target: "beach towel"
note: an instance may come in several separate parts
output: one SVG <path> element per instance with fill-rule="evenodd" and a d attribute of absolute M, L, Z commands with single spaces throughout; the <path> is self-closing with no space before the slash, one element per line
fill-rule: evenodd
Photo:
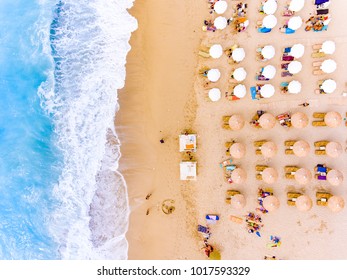
<path fill-rule="evenodd" d="M 328 27 L 328 25 L 324 25 L 321 30 L 317 30 L 313 29 L 314 32 L 327 31 Z"/>
<path fill-rule="evenodd" d="M 219 216 L 214 214 L 207 214 L 206 216 L 206 220 L 208 224 L 214 224 L 219 220 Z"/>
<path fill-rule="evenodd" d="M 326 176 L 318 175 L 317 178 L 319 180 L 326 180 Z"/>
<path fill-rule="evenodd" d="M 269 33 L 272 29 L 264 27 L 260 28 L 258 28 L 258 32 L 261 33 Z"/>
<path fill-rule="evenodd" d="M 329 0 L 315 0 L 315 5 L 318 5 L 323 4 L 327 2 L 329 2 Z"/>
<path fill-rule="evenodd" d="M 198 225 L 198 231 L 202 233 L 207 233 L 208 232 L 208 228 L 204 226 L 200 225 Z"/>
<path fill-rule="evenodd" d="M 252 99 L 255 100 L 257 100 L 256 93 L 256 87 L 251 87 L 250 90 Z"/>
<path fill-rule="evenodd" d="M 317 165 L 319 166 L 317 166 L 317 170 L 318 172 L 322 172 L 326 173 L 327 172 L 327 168 L 322 166 Z"/>

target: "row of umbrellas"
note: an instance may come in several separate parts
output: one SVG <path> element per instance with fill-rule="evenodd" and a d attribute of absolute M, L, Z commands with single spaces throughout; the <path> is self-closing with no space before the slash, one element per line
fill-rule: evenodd
<path fill-rule="evenodd" d="M 308 211 L 312 208 L 313 204 L 311 198 L 307 195 L 301 195 L 296 198 L 295 205 L 299 211 L 303 211 L 304 212 Z M 267 211 L 272 212 L 276 210 L 280 207 L 280 202 L 277 197 L 273 195 L 269 195 L 262 199 L 262 205 Z M 327 204 L 329 208 L 332 212 L 337 212 L 341 211 L 344 207 L 345 203 L 343 198 L 339 196 L 331 196 L 328 200 Z M 246 200 L 244 195 L 240 194 L 237 194 L 232 196 L 231 200 L 231 204 L 234 209 L 243 209 L 246 205 Z"/>
<path fill-rule="evenodd" d="M 309 169 L 305 168 L 301 168 L 294 172 L 296 173 L 294 175 L 296 181 L 301 185 L 305 185 L 309 183 L 312 179 L 312 175 Z M 342 183 L 344 178 L 342 172 L 338 170 L 332 169 L 327 174 L 327 179 L 330 184 L 334 186 L 338 186 Z M 262 180 L 268 184 L 272 184 L 276 182 L 278 178 L 277 170 L 271 167 L 267 167 L 262 173 Z M 233 183 L 238 184 L 242 184 L 246 182 L 247 178 L 247 172 L 243 169 L 239 167 L 232 171 L 231 178 Z"/>
<path fill-rule="evenodd" d="M 268 0 L 264 2 L 263 5 L 262 9 L 265 14 L 271 15 L 275 13 L 278 7 L 277 0 Z M 297 12 L 303 9 L 305 2 L 305 0 L 293 0 L 289 2 L 288 10 L 295 12 Z"/>
<path fill-rule="evenodd" d="M 278 22 L 277 17 L 272 14 L 268 14 L 270 15 L 265 16 L 262 21 L 262 27 L 269 28 L 267 29 L 272 29 L 276 26 Z M 299 16 L 294 16 L 289 19 L 286 25 L 287 25 L 287 27 L 295 31 L 296 30 L 297 30 L 301 27 L 303 23 L 303 19 Z"/>
<path fill-rule="evenodd" d="M 306 157 L 310 151 L 310 147 L 309 143 L 303 140 L 297 140 L 291 148 L 295 156 L 302 157 Z M 343 150 L 341 144 L 337 142 L 330 141 L 325 147 L 326 154 L 332 158 L 336 158 L 342 154 Z M 246 148 L 245 144 L 241 143 L 233 143 L 229 149 L 230 155 L 234 158 L 239 159 L 244 157 L 246 153 Z M 265 143 L 260 147 L 261 152 L 264 157 L 269 158 L 274 157 L 277 153 L 277 149 L 278 151 L 277 145 L 273 142 L 269 141 Z"/>

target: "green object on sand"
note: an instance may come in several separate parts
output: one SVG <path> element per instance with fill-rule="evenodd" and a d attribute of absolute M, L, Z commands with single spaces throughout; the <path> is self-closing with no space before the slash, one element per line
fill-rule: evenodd
<path fill-rule="evenodd" d="M 215 251 L 214 249 L 214 251 L 210 253 L 209 259 L 212 260 L 221 260 L 221 255 L 219 251 Z"/>

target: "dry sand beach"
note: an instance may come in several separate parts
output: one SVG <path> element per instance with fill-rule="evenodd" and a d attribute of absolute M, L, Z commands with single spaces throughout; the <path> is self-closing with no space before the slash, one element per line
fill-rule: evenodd
<path fill-rule="evenodd" d="M 313 112 L 337 111 L 345 118 L 347 110 L 347 97 L 342 96 L 342 92 L 346 92 L 347 32 L 344 27 L 344 11 L 347 6 L 343 1 L 331 1 L 329 8 L 332 19 L 327 32 L 305 32 L 304 26 L 291 35 L 280 33 L 278 29 L 286 20 L 281 15 L 286 1 L 278 1 L 278 8 L 275 14 L 279 23 L 270 33 L 262 34 L 256 31 L 256 21 L 265 17 L 257 12 L 261 1 L 242 1 L 248 4 L 247 16 L 251 22 L 246 31 L 233 35 L 230 26 L 223 30 L 202 32 L 203 19 L 214 19 L 218 15 L 209 13 L 209 6 L 206 0 L 178 1 L 152 1 L 137 0 L 130 13 L 138 19 L 139 29 L 134 33 L 130 42 L 132 49 L 128 55 L 126 84 L 120 95 L 120 110 L 117 114 L 116 123 L 122 145 L 121 171 L 127 180 L 131 210 L 129 230 L 127 236 L 129 243 L 129 259 L 207 259 L 201 249 L 204 245 L 201 235 L 197 231 L 197 224 L 205 225 L 205 215 L 210 213 L 219 214 L 220 220 L 210 228 L 212 233 L 209 243 L 220 251 L 222 259 L 263 259 L 266 254 L 282 259 L 347 259 L 345 236 L 347 210 L 333 214 L 327 207 L 318 207 L 315 202 L 315 191 L 322 189 L 346 199 L 346 152 L 336 158 L 315 155 L 313 142 L 320 140 L 337 141 L 346 147 L 346 127 L 344 122 L 337 128 L 311 126 Z M 271 187 L 280 204 L 279 210 L 261 215 L 264 226 L 260 231 L 261 237 L 248 233 L 245 223 L 240 224 L 230 221 L 229 215 L 242 217 L 257 207 L 257 187 Z M 305 186 L 284 178 L 283 168 L 288 164 L 307 168 L 312 172 L 315 165 L 321 163 L 343 172 L 344 180 L 340 186 L 333 186 L 326 182 L 314 179 Z M 198 163 L 197 181 L 179 181 L 179 161 L 185 157 L 178 152 L 178 135 L 186 129 L 190 129 L 198 134 L 198 149 L 194 157 Z M 254 128 L 248 123 L 257 110 L 263 110 L 276 115 L 286 112 L 304 112 L 309 118 L 310 124 L 302 129 L 283 127 L 277 122 L 274 128 L 267 130 Z M 224 143 L 233 139 L 246 145 L 246 155 L 241 159 L 234 159 L 233 163 L 247 171 L 247 180 L 243 185 L 231 184 L 225 180 L 219 163 L 231 157 L 226 156 Z M 209 87 L 219 87 L 222 93 L 229 91 L 229 80 L 232 70 L 240 65 L 249 72 L 246 79 L 247 95 L 242 100 L 230 101 L 223 97 L 217 102 L 208 101 L 207 94 Z M 337 69 L 333 74 L 316 76 L 312 74 L 312 45 L 321 43 L 325 40 L 336 41 L 336 52 L 328 57 L 337 61 Z M 259 69 L 268 64 L 274 65 L 277 69 L 276 77 L 268 82 L 275 86 L 276 92 L 270 99 L 252 100 L 248 89 L 256 84 L 255 76 Z M 301 42 L 305 47 L 305 55 L 299 59 L 303 65 L 302 71 L 291 78 L 280 75 L 282 49 Z M 199 49 L 217 43 L 226 49 L 237 43 L 246 50 L 246 59 L 236 65 L 230 64 L 226 55 L 218 59 L 205 58 L 198 55 Z M 287 205 L 287 192 L 291 190 L 300 191 L 308 195 L 314 202 L 312 209 L 306 213 Z M 300 158 L 294 155 L 284 155 L 284 140 L 306 140 L 310 145 L 310 154 L 306 157 Z M 277 169 L 279 177 L 276 183 L 269 185 L 255 179 L 255 168 L 256 164 L 267 165 Z M 272 140 L 278 147 L 277 155 L 269 160 L 256 154 L 252 142 L 263 139 Z M 245 126 L 239 132 L 222 129 L 222 116 L 239 114 L 246 120 Z M 224 201 L 228 189 L 238 189 L 246 198 L 246 207 L 237 211 Z M 280 95 L 279 84 L 292 79 L 301 81 L 303 91 L 296 95 Z M 332 94 L 320 95 L 314 94 L 318 80 L 331 78 L 337 81 L 337 88 Z M 268 62 L 256 61 L 256 48 L 266 44 L 274 45 L 277 54 Z M 218 68 L 221 72 L 221 80 L 205 86 L 206 78 L 198 74 L 203 67 Z M 166 216 L 161 210 L 161 202 L 166 199 L 174 199 L 175 212 Z M 315 10 L 313 1 L 306 1 L 305 8 L 296 14 L 307 20 Z M 267 248 L 271 234 L 281 237 L 281 247 Z M 232 17 L 232 9 L 239 1 L 228 0 L 229 8 L 223 16 Z M 309 102 L 308 108 L 297 105 L 304 102 Z M 146 201 L 145 196 L 150 193 L 151 197 Z M 158 142 L 162 137 L 166 143 Z"/>

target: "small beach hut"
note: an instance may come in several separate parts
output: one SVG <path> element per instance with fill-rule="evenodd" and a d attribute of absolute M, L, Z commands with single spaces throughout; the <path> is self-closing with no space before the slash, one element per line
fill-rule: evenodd
<path fill-rule="evenodd" d="M 329 207 L 331 211 L 335 212 L 339 212 L 343 209 L 345 204 L 343 198 L 339 196 L 333 196 L 328 199 L 328 207 Z"/>
<path fill-rule="evenodd" d="M 211 101 L 215 102 L 219 100 L 221 97 L 221 92 L 219 88 L 212 88 L 211 90 L 210 88 L 208 95 Z"/>
<path fill-rule="evenodd" d="M 277 169 L 275 169 L 271 167 L 266 167 L 262 172 L 262 178 L 265 183 L 272 184 L 276 182 L 278 178 L 278 174 L 276 170 Z"/>
<path fill-rule="evenodd" d="M 335 61 L 331 59 L 328 59 L 323 61 L 320 68 L 323 72 L 328 73 L 332 73 L 336 70 L 337 66 L 336 62 Z"/>
<path fill-rule="evenodd" d="M 342 153 L 342 147 L 340 143 L 336 142 L 329 142 L 326 146 L 326 154 L 331 157 L 334 158 L 335 158 L 339 157 Z"/>
<path fill-rule="evenodd" d="M 297 59 L 302 57 L 304 55 L 305 49 L 304 45 L 300 44 L 294 44 L 291 48 L 290 55 Z"/>
<path fill-rule="evenodd" d="M 276 119 L 272 114 L 268 113 L 264 113 L 264 114 L 260 116 L 259 120 L 259 124 L 262 128 L 266 129 L 270 129 L 274 127 L 276 123 Z"/>
<path fill-rule="evenodd" d="M 301 17 L 299 16 L 293 16 L 295 17 L 291 17 L 288 22 L 288 28 L 293 29 L 291 30 L 296 30 L 300 28 L 302 25 L 303 21 Z"/>
<path fill-rule="evenodd" d="M 233 93 L 236 97 L 241 98 L 245 97 L 247 92 L 246 90 L 246 86 L 242 84 L 238 84 L 238 86 L 237 84 L 233 90 Z"/>
<path fill-rule="evenodd" d="M 326 54 L 332 54 L 334 53 L 336 48 L 335 43 L 334 41 L 328 40 L 326 41 L 324 41 L 320 50 L 322 52 Z"/>
<path fill-rule="evenodd" d="M 301 112 L 295 112 L 291 117 L 291 123 L 293 127 L 298 128 L 303 128 L 307 126 L 308 124 L 308 119 L 307 115 Z"/>
<path fill-rule="evenodd" d="M 293 151 L 295 155 L 299 157 L 303 157 L 307 156 L 310 151 L 310 147 L 308 143 L 307 142 L 303 140 L 298 140 L 300 141 L 296 141 L 293 146 Z"/>
<path fill-rule="evenodd" d="M 306 168 L 301 168 L 297 170 L 294 175 L 296 181 L 301 185 L 305 185 L 309 183 L 312 179 L 312 175 L 310 171 Z"/>
<path fill-rule="evenodd" d="M 231 116 L 229 120 L 229 125 L 232 130 L 239 130 L 243 128 L 244 126 L 245 121 L 244 120 L 242 116 L 237 114 L 235 114 Z"/>
<path fill-rule="evenodd" d="M 182 152 L 196 152 L 196 134 L 183 134 L 179 135 L 179 151 Z"/>
<path fill-rule="evenodd" d="M 275 92 L 275 89 L 273 85 L 269 84 L 266 84 L 262 86 L 260 90 L 260 95 L 264 98 L 269 98 L 273 96 Z"/>
<path fill-rule="evenodd" d="M 262 71 L 262 75 L 266 78 L 269 79 L 273 79 L 275 76 L 276 72 L 276 68 L 272 65 L 268 65 L 264 67 Z"/>
<path fill-rule="evenodd" d="M 261 55 L 266 59 L 270 59 L 274 57 L 275 53 L 275 48 L 271 45 L 268 45 L 264 46 L 261 50 Z"/>
<path fill-rule="evenodd" d="M 227 9 L 228 5 L 226 1 L 221 0 L 217 1 L 214 5 L 214 11 L 218 14 L 223 14 Z"/>
<path fill-rule="evenodd" d="M 343 181 L 343 173 L 338 170 L 331 169 L 327 174 L 327 179 L 330 184 L 334 186 L 340 186 Z"/>
<path fill-rule="evenodd" d="M 295 205 L 299 211 L 304 211 L 302 212 L 309 211 L 311 209 L 313 204 L 311 198 L 309 196 L 305 195 L 301 195 L 296 199 L 295 204 Z"/>
<path fill-rule="evenodd" d="M 327 113 L 326 114 L 324 117 L 324 122 L 325 122 L 327 126 L 332 127 L 338 127 L 342 122 L 342 117 L 339 113 L 334 111 L 331 111 Z"/>
<path fill-rule="evenodd" d="M 246 200 L 244 196 L 245 195 L 240 194 L 236 194 L 231 197 L 231 206 L 235 209 L 240 209 L 244 208 L 246 204 Z"/>
<path fill-rule="evenodd" d="M 272 195 L 268 195 L 270 196 L 266 196 L 263 200 L 263 206 L 267 211 L 272 212 L 279 208 L 280 204 L 280 203 L 277 197 L 276 197 Z"/>
<path fill-rule="evenodd" d="M 216 59 L 221 57 L 223 53 L 223 49 L 221 45 L 219 44 L 215 44 L 211 46 L 209 50 L 209 53 L 212 58 L 216 58 Z"/>
<path fill-rule="evenodd" d="M 263 5 L 263 12 L 268 15 L 271 15 L 275 13 L 277 9 L 278 5 L 277 6 L 277 1 L 275 0 L 267 0 Z"/>
<path fill-rule="evenodd" d="M 328 93 L 333 93 L 335 90 L 337 86 L 336 82 L 332 79 L 328 79 L 324 80 L 321 86 L 321 88 L 324 92 L 330 94 Z"/>
<path fill-rule="evenodd" d="M 262 22 L 263 27 L 271 29 L 274 28 L 277 24 L 277 18 L 272 14 L 270 15 L 265 16 Z"/>
<path fill-rule="evenodd" d="M 221 75 L 220 71 L 217 69 L 212 69 L 208 70 L 207 74 L 207 78 L 212 82 L 217 82 L 219 79 Z"/>
<path fill-rule="evenodd" d="M 288 70 L 291 74 L 295 74 L 299 73 L 302 69 L 302 63 L 298 61 L 291 61 L 288 66 Z"/>
<path fill-rule="evenodd" d="M 217 28 L 215 29 L 222 30 L 225 28 L 226 28 L 227 24 L 227 19 L 225 17 L 221 16 L 217 17 L 214 21 L 214 26 Z"/>
<path fill-rule="evenodd" d="M 230 155 L 235 158 L 239 159 L 243 157 L 245 155 L 246 151 L 246 146 L 242 143 L 234 143 L 229 149 Z"/>
<path fill-rule="evenodd" d="M 247 177 L 247 174 L 245 170 L 241 168 L 237 168 L 232 171 L 231 178 L 232 182 L 238 184 L 242 184 L 246 181 Z"/>
<path fill-rule="evenodd" d="M 260 147 L 262 155 L 266 158 L 270 158 L 274 157 L 277 153 L 278 147 L 277 149 L 277 145 L 273 142 L 269 141 L 267 141 Z"/>
<path fill-rule="evenodd" d="M 236 48 L 236 49 L 232 51 L 232 59 L 236 62 L 241 62 L 245 57 L 245 52 L 244 48 Z"/>
<path fill-rule="evenodd" d="M 246 76 L 247 78 L 247 73 L 245 69 L 242 67 L 240 67 L 235 69 L 232 75 L 234 79 L 241 82 L 241 81 L 245 80 Z"/>
<path fill-rule="evenodd" d="M 196 174 L 197 176 L 196 169 L 196 162 L 186 161 L 182 161 L 180 164 L 180 180 L 196 180 Z"/>
<path fill-rule="evenodd" d="M 297 94 L 301 92 L 301 87 L 302 89 L 301 83 L 299 81 L 293 80 L 294 81 L 290 81 L 288 85 L 288 92 L 292 94 Z"/>

